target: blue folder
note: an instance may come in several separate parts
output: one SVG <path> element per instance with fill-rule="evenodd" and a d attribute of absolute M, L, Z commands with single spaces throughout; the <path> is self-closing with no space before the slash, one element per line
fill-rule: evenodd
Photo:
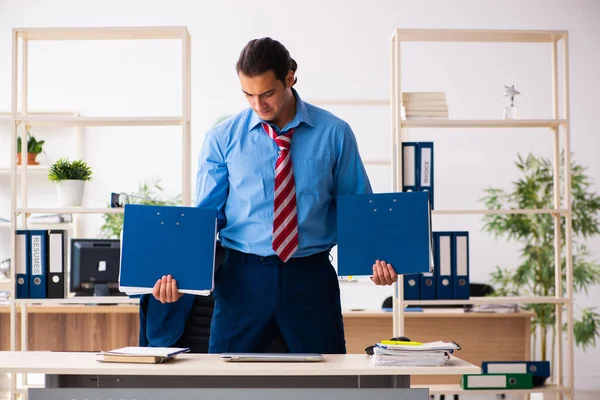
<path fill-rule="evenodd" d="M 410 274 L 404 276 L 404 300 L 421 300 L 420 292 L 421 294 L 421 274 Z"/>
<path fill-rule="evenodd" d="M 47 230 L 29 230 L 29 247 L 28 247 L 30 266 L 29 297 L 33 299 L 43 299 L 47 298 L 47 274 L 48 252 L 48 234 Z"/>
<path fill-rule="evenodd" d="M 372 276 L 372 267 L 376 260 L 383 260 L 392 265 L 397 274 L 413 274 L 432 271 L 431 219 L 429 197 L 424 191 L 423 192 L 341 195 L 337 199 L 338 249 L 338 276 Z"/>
<path fill-rule="evenodd" d="M 418 191 L 425 191 L 430 194 L 431 202 L 431 208 L 435 210 L 434 201 L 434 146 L 433 142 L 419 142 L 418 145 Z"/>
<path fill-rule="evenodd" d="M 454 299 L 470 299 L 470 276 L 469 267 L 470 263 L 469 256 L 469 234 L 467 231 L 453 232 L 453 267 L 454 267 L 453 274 L 454 285 L 453 289 Z"/>
<path fill-rule="evenodd" d="M 437 232 L 434 237 L 435 257 L 435 271 L 437 287 L 437 300 L 450 300 L 454 299 L 453 289 L 454 285 L 453 276 L 453 270 L 456 268 L 452 265 L 455 261 L 452 253 L 453 247 L 453 232 Z"/>
<path fill-rule="evenodd" d="M 435 273 L 435 267 L 434 270 L 429 272 L 423 273 L 421 277 L 421 281 L 420 300 L 437 300 L 437 276 Z M 433 232 L 432 235 L 434 261 L 438 258 L 437 254 L 439 250 L 438 241 L 439 232 Z"/>
<path fill-rule="evenodd" d="M 217 213 L 216 209 L 207 208 L 126 204 L 124 212 L 124 224 L 122 236 L 120 275 L 120 290 L 129 294 L 150 293 L 158 279 L 165 275 L 171 275 L 176 279 L 179 292 L 206 295 L 214 288 L 214 266 L 216 241 Z"/>
<path fill-rule="evenodd" d="M 549 361 L 484 361 L 482 364 L 482 374 L 516 373 L 530 373 L 532 376 L 533 386 L 542 386 L 551 374 Z"/>
<path fill-rule="evenodd" d="M 546 378 L 550 376 L 550 362 L 546 361 L 484 361 L 482 364 L 482 374 L 503 373 L 530 373 L 534 376 L 538 376 Z"/>

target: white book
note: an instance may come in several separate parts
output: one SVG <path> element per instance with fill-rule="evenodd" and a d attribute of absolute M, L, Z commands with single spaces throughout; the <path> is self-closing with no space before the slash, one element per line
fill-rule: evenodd
<path fill-rule="evenodd" d="M 444 100 L 444 102 L 446 97 L 445 92 L 402 92 L 402 99 L 405 100 Z"/>

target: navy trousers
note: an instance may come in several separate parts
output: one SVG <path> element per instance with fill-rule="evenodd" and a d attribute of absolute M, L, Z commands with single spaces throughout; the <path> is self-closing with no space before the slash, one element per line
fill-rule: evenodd
<path fill-rule="evenodd" d="M 265 337 L 273 336 L 272 329 L 279 329 L 290 353 L 307 353 L 342 354 L 346 353 L 339 287 L 337 275 L 329 260 L 329 253 L 325 252 L 302 258 L 293 258 L 284 264 L 277 256 L 261 257 L 228 249 L 225 261 L 215 274 L 215 306 L 211 326 L 209 353 L 240 352 L 257 352 Z"/>

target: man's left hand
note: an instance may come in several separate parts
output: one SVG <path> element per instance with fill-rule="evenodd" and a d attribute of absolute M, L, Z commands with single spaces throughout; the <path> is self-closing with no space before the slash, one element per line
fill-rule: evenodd
<path fill-rule="evenodd" d="M 376 285 L 385 286 L 391 285 L 397 281 L 398 277 L 391 264 L 388 264 L 384 261 L 377 260 L 373 266 L 373 275 L 371 279 Z"/>

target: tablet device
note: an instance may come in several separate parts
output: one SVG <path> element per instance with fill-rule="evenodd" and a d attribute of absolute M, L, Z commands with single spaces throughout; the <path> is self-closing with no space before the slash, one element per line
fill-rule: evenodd
<path fill-rule="evenodd" d="M 254 362 L 316 362 L 324 360 L 324 358 L 321 354 L 315 353 L 222 353 L 220 357 L 225 361 L 236 362 L 243 362 L 247 361 Z"/>

